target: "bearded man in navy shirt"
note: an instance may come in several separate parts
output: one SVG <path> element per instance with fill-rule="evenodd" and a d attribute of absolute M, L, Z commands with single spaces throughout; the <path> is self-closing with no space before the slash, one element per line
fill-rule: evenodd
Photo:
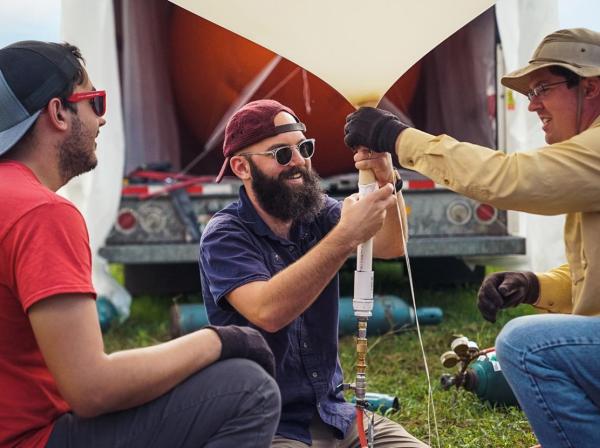
<path fill-rule="evenodd" d="M 360 199 L 355 194 L 340 202 L 325 195 L 320 188 L 320 179 L 312 169 L 311 158 L 315 150 L 315 141 L 305 136 L 306 128 L 292 110 L 273 100 L 258 100 L 245 105 L 232 116 L 226 127 L 223 152 L 225 160 L 217 181 L 229 167 L 242 182 L 238 200 L 214 215 L 202 235 L 199 258 L 204 300 L 211 323 L 218 325 L 248 325 L 261 331 L 273 351 L 276 362 L 276 377 L 282 396 L 282 414 L 272 447 L 334 446 L 347 447 L 359 446 L 354 405 L 346 403 L 336 387 L 344 381 L 338 357 L 338 270 L 360 244 L 374 237 L 373 254 L 379 258 L 393 258 L 403 255 L 401 232 L 406 232 L 406 216 L 401 195 L 395 196 L 393 185 L 396 176 L 389 155 L 359 150 L 354 157 L 356 169 L 372 169 L 380 189 Z M 378 415 L 374 421 L 377 447 L 426 447 L 398 424 Z"/>

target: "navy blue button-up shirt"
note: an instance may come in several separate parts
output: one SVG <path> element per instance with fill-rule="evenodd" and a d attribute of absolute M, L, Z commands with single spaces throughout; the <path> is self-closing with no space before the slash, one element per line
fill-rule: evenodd
<path fill-rule="evenodd" d="M 266 281 L 301 257 L 320 241 L 339 221 L 342 203 L 326 196 L 324 208 L 312 222 L 293 224 L 289 241 L 276 236 L 259 216 L 242 186 L 239 193 L 240 199 L 214 215 L 202 234 L 199 259 L 204 301 L 210 322 L 217 325 L 245 325 L 260 329 L 251 324 L 228 303 L 225 296 L 240 286 L 253 281 Z M 287 326 L 275 333 L 261 331 L 273 351 L 276 362 L 276 379 L 282 395 L 282 413 L 277 433 L 284 437 L 311 443 L 309 425 L 314 413 L 318 412 L 323 421 L 337 429 L 339 438 L 346 434 L 355 417 L 355 407 L 345 402 L 341 393 L 335 394 L 335 387 L 344 381 L 338 357 L 338 314 L 339 284 L 337 274 L 310 307 Z"/>

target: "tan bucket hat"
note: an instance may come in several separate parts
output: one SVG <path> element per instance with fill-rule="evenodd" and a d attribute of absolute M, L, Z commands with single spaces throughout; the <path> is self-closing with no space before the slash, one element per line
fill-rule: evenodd
<path fill-rule="evenodd" d="M 524 94 L 529 90 L 530 77 L 534 71 L 551 66 L 561 66 L 573 72 L 582 77 L 589 77 L 600 76 L 600 33 L 584 28 L 575 28 L 556 31 L 545 37 L 536 49 L 528 65 L 504 76 L 501 81 L 504 86 Z"/>

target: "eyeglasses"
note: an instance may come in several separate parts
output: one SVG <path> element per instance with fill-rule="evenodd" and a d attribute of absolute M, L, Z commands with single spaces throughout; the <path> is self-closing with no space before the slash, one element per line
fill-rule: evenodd
<path fill-rule="evenodd" d="M 273 157 L 280 165 L 285 166 L 291 162 L 294 148 L 296 148 L 300 154 L 305 159 L 309 159 L 314 155 L 315 147 L 315 139 L 305 139 L 294 145 L 281 146 L 265 152 L 255 153 L 242 153 L 237 155 L 242 156 L 248 156 L 261 155 Z"/>
<path fill-rule="evenodd" d="M 566 80 L 560 81 L 548 84 L 541 84 L 530 90 L 526 94 L 530 102 L 536 98 L 540 98 L 544 96 L 545 92 L 546 92 L 550 89 L 547 88 L 562 84 L 569 82 Z"/>
<path fill-rule="evenodd" d="M 96 90 L 98 91 L 81 92 L 75 93 L 70 96 L 66 99 L 67 102 L 74 103 L 82 101 L 89 100 L 93 110 L 98 117 L 100 117 L 104 115 L 106 111 L 106 91 L 102 90 Z"/>

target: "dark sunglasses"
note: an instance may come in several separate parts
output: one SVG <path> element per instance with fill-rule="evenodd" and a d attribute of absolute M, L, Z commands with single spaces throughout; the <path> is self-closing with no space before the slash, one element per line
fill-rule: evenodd
<path fill-rule="evenodd" d="M 67 102 L 74 103 L 82 101 L 89 100 L 93 110 L 98 117 L 102 117 L 106 111 L 106 91 L 102 90 L 96 90 L 98 91 L 81 92 L 75 93 L 70 96 L 66 99 Z"/>
<path fill-rule="evenodd" d="M 293 155 L 294 148 L 296 148 L 300 154 L 305 159 L 309 159 L 314 155 L 315 147 L 315 139 L 305 139 L 294 145 L 287 145 L 278 147 L 265 152 L 255 153 L 242 153 L 237 155 L 242 156 L 267 155 L 274 158 L 280 165 L 285 166 L 291 162 Z"/>

